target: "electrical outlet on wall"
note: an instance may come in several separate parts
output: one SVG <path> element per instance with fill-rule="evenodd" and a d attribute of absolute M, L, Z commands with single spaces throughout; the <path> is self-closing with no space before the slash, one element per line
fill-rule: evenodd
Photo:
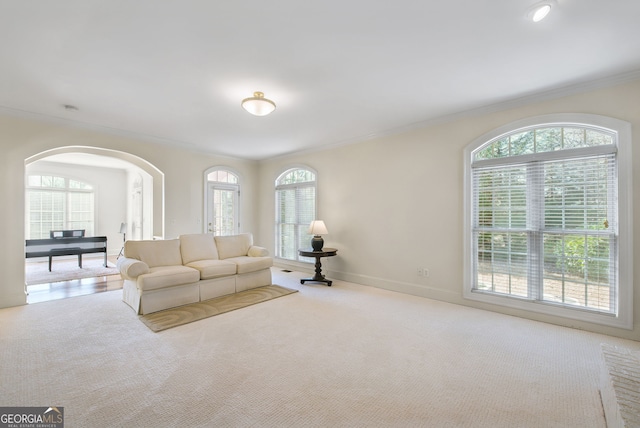
<path fill-rule="evenodd" d="M 417 276 L 422 277 L 429 277 L 429 269 L 427 268 L 421 267 L 423 268 L 419 267 L 417 269 Z"/>

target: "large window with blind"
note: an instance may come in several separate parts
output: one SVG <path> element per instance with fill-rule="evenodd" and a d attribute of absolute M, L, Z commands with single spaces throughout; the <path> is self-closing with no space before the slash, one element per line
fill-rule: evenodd
<path fill-rule="evenodd" d="M 92 236 L 94 232 L 95 219 L 94 210 L 94 190 L 92 185 L 80 181 L 65 177 L 42 175 L 31 175 L 27 177 L 26 200 L 26 239 L 40 239 L 49 238 L 51 230 L 74 229 L 85 229 L 85 236 Z"/>
<path fill-rule="evenodd" d="M 561 120 L 516 127 L 482 139 L 465 152 L 467 175 L 466 198 L 468 205 L 466 211 L 467 278 L 464 297 L 614 326 L 631 328 L 631 296 L 632 291 L 629 201 L 631 169 L 627 161 L 630 142 L 628 126 L 621 122 L 595 116 L 581 116 L 577 122 L 566 115 Z"/>
<path fill-rule="evenodd" d="M 315 218 L 316 212 L 316 173 L 306 168 L 294 168 L 286 171 L 277 178 L 275 185 L 276 207 L 276 256 L 285 259 L 299 261 L 307 261 L 307 258 L 301 258 L 298 253 L 299 249 L 309 247 L 312 236 L 308 234 L 308 227 Z"/>

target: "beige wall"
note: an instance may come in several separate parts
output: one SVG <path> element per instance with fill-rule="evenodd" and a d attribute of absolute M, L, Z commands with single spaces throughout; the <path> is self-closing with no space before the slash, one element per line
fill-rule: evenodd
<path fill-rule="evenodd" d="M 241 210 L 241 231 L 256 231 L 258 226 L 253 205 L 256 198 L 257 162 L 203 154 L 133 139 L 110 135 L 77 127 L 8 116 L 0 116 L 0 189 L 3 200 L 3 207 L 0 211 L 0 233 L 3 243 L 0 250 L 0 270 L 2 274 L 0 285 L 0 308 L 25 304 L 24 283 L 24 188 L 25 160 L 44 151 L 67 146 L 87 146 L 126 152 L 148 161 L 164 174 L 164 209 L 165 215 L 164 234 L 165 238 L 172 238 L 184 233 L 202 232 L 204 183 L 204 171 L 210 167 L 220 165 L 231 167 L 241 174 L 242 184 L 241 205 L 246 208 Z"/>
<path fill-rule="evenodd" d="M 640 269 L 635 270 L 635 327 L 633 331 L 596 326 L 574 321 L 476 303 L 462 298 L 463 272 L 463 149 L 473 140 L 496 128 L 527 117 L 553 113 L 587 113 L 612 117 L 632 123 L 633 137 L 633 170 L 640 171 L 640 80 L 631 83 L 581 94 L 451 121 L 396 135 L 327 150 L 272 159 L 260 163 L 261 212 L 269 214 L 260 218 L 262 231 L 273 230 L 275 208 L 272 195 L 274 179 L 291 165 L 306 165 L 318 171 L 318 218 L 324 220 L 330 233 L 325 238 L 325 245 L 339 249 L 338 257 L 326 259 L 323 265 L 332 277 L 472 306 L 490 309 L 521 316 L 640 340 L 640 290 L 639 285 Z M 417 267 L 428 267 L 430 275 L 426 278 L 417 276 Z M 640 188 L 640 174 L 635 173 L 633 182 L 636 196 Z M 640 212 L 640 198 L 634 198 L 633 204 L 636 214 Z M 272 234 L 263 233 L 270 246 L 274 247 Z M 640 242 L 640 228 L 636 228 L 633 242 Z M 635 260 L 640 262 L 640 252 L 635 249 Z"/>
<path fill-rule="evenodd" d="M 590 91 L 549 101 L 538 102 L 498 112 L 474 115 L 400 134 L 327 150 L 266 160 L 259 163 L 196 153 L 133 139 L 114 136 L 79 128 L 12 117 L 0 117 L 0 189 L 5 204 L 0 213 L 0 235 L 4 239 L 0 251 L 0 267 L 3 277 L 0 287 L 0 307 L 24 304 L 24 159 L 46 150 L 71 145 L 99 147 L 126 152 L 147 160 L 165 174 L 165 237 L 174 237 L 182 233 L 201 232 L 203 212 L 203 172 L 210 166 L 224 165 L 234 168 L 242 175 L 241 230 L 254 232 L 257 243 L 275 249 L 273 233 L 275 220 L 273 189 L 275 177 L 292 165 L 306 165 L 318 171 L 318 217 L 325 220 L 330 233 L 326 238 L 326 245 L 339 248 L 339 256 L 324 261 L 332 277 L 472 306 L 481 307 L 530 318 L 640 340 L 640 308 L 639 269 L 635 269 L 634 330 L 622 330 L 476 303 L 462 299 L 463 258 L 462 247 L 463 148 L 476 138 L 494 129 L 520 119 L 550 113 L 588 113 L 612 117 L 632 123 L 634 144 L 633 167 L 637 172 L 640 163 L 640 80 L 615 87 Z M 431 273 L 428 278 L 417 277 L 417 267 L 427 267 Z M 633 182 L 636 195 L 640 187 L 640 175 L 636 173 Z M 640 213 L 640 198 L 633 199 L 635 213 Z M 640 242 L 640 228 L 635 228 L 634 243 Z M 640 261 L 640 253 L 634 244 L 635 261 Z"/>

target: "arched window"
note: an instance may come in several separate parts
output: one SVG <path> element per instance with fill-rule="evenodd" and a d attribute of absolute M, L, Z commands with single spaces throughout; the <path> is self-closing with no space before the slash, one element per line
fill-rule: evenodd
<path fill-rule="evenodd" d="M 307 232 L 310 224 L 316 217 L 316 173 L 306 168 L 294 168 L 286 171 L 277 178 L 275 185 L 276 207 L 276 257 L 292 260 L 308 260 L 300 257 L 297 250 L 310 246 L 311 235 Z"/>
<path fill-rule="evenodd" d="M 523 121 L 496 131 L 477 140 L 465 150 L 467 181 L 465 186 L 466 218 L 465 297 L 472 299 L 631 329 L 631 300 L 632 284 L 630 252 L 630 219 L 627 198 L 630 194 L 630 167 L 627 154 L 630 146 L 630 126 L 624 122 L 590 115 L 555 115 Z"/>
<path fill-rule="evenodd" d="M 240 179 L 237 173 L 223 167 L 215 167 L 206 171 L 205 176 L 205 204 L 206 232 L 219 236 L 233 235 L 238 233 L 239 229 L 238 215 L 239 211 Z"/>
<path fill-rule="evenodd" d="M 94 188 L 89 184 L 65 177 L 46 175 L 30 175 L 27 180 L 26 199 L 26 239 L 40 239 L 49 238 L 50 230 L 75 229 L 85 229 L 85 236 L 92 236 L 94 232 L 95 217 L 94 212 Z"/>

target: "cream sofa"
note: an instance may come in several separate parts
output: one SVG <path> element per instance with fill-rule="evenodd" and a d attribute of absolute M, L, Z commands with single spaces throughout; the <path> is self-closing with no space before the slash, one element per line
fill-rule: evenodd
<path fill-rule="evenodd" d="M 158 240 L 125 241 L 124 256 L 118 259 L 117 266 L 124 281 L 123 288 L 123 300 L 139 314 L 145 314 L 238 292 L 249 289 L 271 284 L 271 268 L 273 261 L 265 248 L 254 246 L 252 234 L 247 233 L 231 236 L 214 236 L 210 234 L 193 234 L 181 235 L 178 239 Z"/>

